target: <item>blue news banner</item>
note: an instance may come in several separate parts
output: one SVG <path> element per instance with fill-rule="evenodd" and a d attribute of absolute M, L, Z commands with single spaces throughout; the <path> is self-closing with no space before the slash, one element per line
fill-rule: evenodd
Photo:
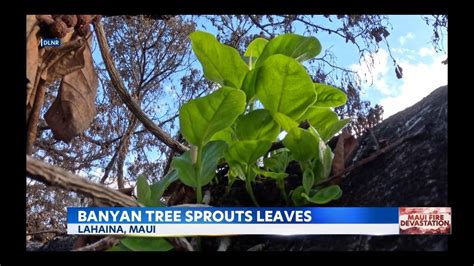
<path fill-rule="evenodd" d="M 177 207 L 149 208 L 133 207 L 127 208 L 116 207 L 112 208 L 68 208 L 67 223 L 67 234 L 104 235 L 166 236 L 259 235 L 286 235 L 339 234 L 390 235 L 399 234 L 399 208 L 357 207 L 322 207 L 270 208 L 183 208 Z"/>

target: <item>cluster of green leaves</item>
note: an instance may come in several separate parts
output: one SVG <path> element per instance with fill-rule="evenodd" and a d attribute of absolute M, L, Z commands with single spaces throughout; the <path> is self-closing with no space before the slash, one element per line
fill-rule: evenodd
<path fill-rule="evenodd" d="M 348 119 L 340 119 L 332 108 L 346 104 L 346 96 L 344 92 L 331 86 L 313 82 L 302 63 L 317 56 L 321 51 L 321 43 L 314 37 L 307 37 L 295 34 L 286 34 L 278 36 L 271 40 L 257 38 L 250 43 L 243 56 L 234 48 L 220 43 L 214 36 L 208 33 L 197 31 L 190 35 L 193 50 L 202 65 L 205 77 L 221 86 L 209 95 L 189 101 L 179 109 L 180 126 L 182 135 L 192 145 L 190 150 L 173 159 L 172 164 L 173 170 L 157 183 L 149 185 L 145 177 L 138 177 L 137 182 L 137 193 L 138 201 L 147 207 L 164 207 L 160 200 L 167 187 L 178 179 L 186 185 L 196 189 L 197 202 L 202 203 L 202 188 L 213 180 L 219 163 L 225 160 L 229 167 L 229 189 L 237 179 L 245 181 L 247 190 L 254 203 L 259 206 L 251 188 L 257 177 L 274 179 L 286 201 L 295 205 L 324 204 L 341 196 L 342 192 L 339 186 L 317 187 L 318 182 L 328 178 L 332 167 L 333 153 L 326 143 L 348 123 Z M 126 237 L 110 250 L 119 251 L 167 251 L 173 247 L 163 238 Z M 287 195 L 285 188 L 286 169 L 291 160 L 298 160 L 303 174 L 302 185 L 293 190 Z M 272 144 L 284 130 L 287 133 L 283 140 L 284 148 L 269 153 Z M 307 129 L 298 126 L 305 120 L 310 124 Z M 264 108 L 255 109 L 257 105 Z"/>
<path fill-rule="evenodd" d="M 323 204 L 340 197 L 342 193 L 338 185 L 322 188 L 314 187 L 317 182 L 328 178 L 332 165 L 333 153 L 326 143 L 347 124 L 348 119 L 340 119 L 332 108 L 346 104 L 346 96 L 344 92 L 326 84 L 314 83 L 302 63 L 317 56 L 321 51 L 321 43 L 314 37 L 307 37 L 295 34 L 284 34 L 269 40 L 258 38 L 251 42 L 242 57 L 236 49 L 221 43 L 212 35 L 205 32 L 197 31 L 189 35 L 192 42 L 192 48 L 201 64 L 206 78 L 219 84 L 220 88 L 206 96 L 192 100 L 182 106 L 179 111 L 181 134 L 192 146 L 191 150 L 174 159 L 172 163 L 178 177 L 183 183 L 196 189 L 198 204 L 202 201 L 202 187 L 211 182 L 215 175 L 218 164 L 224 159 L 229 166 L 229 187 L 238 179 L 245 181 L 247 190 L 253 201 L 258 206 L 252 190 L 252 185 L 258 177 L 275 179 L 282 192 L 283 197 L 288 200 L 284 186 L 284 179 L 289 175 L 285 173 L 289 160 L 298 160 L 303 173 L 302 185 L 290 192 L 292 202 L 296 205 L 312 203 Z M 266 156 L 282 131 L 288 132 L 283 141 L 284 149 L 272 152 L 270 157 Z M 298 126 L 305 120 L 310 124 L 308 130 Z M 263 157 L 264 168 L 259 167 L 258 161 Z M 255 106 L 264 106 L 258 110 Z"/>

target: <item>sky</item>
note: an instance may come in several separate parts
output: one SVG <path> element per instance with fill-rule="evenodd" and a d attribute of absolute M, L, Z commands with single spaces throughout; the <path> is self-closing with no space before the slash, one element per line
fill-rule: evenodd
<path fill-rule="evenodd" d="M 432 27 L 427 25 L 420 15 L 393 15 L 389 16 L 390 25 L 389 30 L 390 34 L 387 38 L 391 52 L 397 63 L 403 70 L 403 78 L 397 80 L 394 63 L 389 54 L 389 50 L 384 42 L 380 42 L 380 50 L 374 54 L 374 67 L 369 69 L 362 58 L 362 62 L 355 46 L 346 44 L 342 38 L 324 33 L 314 36 L 319 39 L 323 47 L 320 55 L 324 55 L 324 49 L 330 48 L 337 58 L 338 65 L 356 71 L 362 81 L 362 91 L 361 96 L 362 100 L 369 100 L 373 105 L 378 104 L 384 107 L 384 119 L 416 103 L 440 86 L 447 85 L 447 65 L 440 63 L 447 58 L 447 34 L 442 41 L 443 52 L 436 53 L 431 41 L 432 33 Z M 332 29 L 335 25 L 322 16 L 318 16 L 313 19 L 315 23 Z M 201 25 L 198 29 L 214 33 L 211 26 L 204 23 L 205 30 Z M 304 34 L 304 28 L 300 25 L 296 25 L 295 33 Z"/>
<path fill-rule="evenodd" d="M 442 45 L 445 51 L 436 53 L 431 42 L 432 27 L 425 24 L 420 15 L 398 15 L 389 17 L 389 21 L 392 27 L 388 29 L 390 34 L 387 38 L 393 56 L 403 70 L 403 79 L 397 79 L 393 62 L 389 55 L 389 51 L 386 45 L 381 42 L 379 51 L 374 54 L 375 66 L 369 70 L 361 59 L 355 46 L 346 44 L 342 38 L 322 33 L 316 36 L 320 41 L 323 47 L 322 55 L 325 49 L 329 48 L 337 57 L 337 65 L 357 71 L 363 82 L 361 96 L 362 100 L 369 100 L 373 105 L 378 104 L 384 106 L 384 119 L 414 104 L 439 87 L 447 84 L 447 65 L 440 63 L 447 58 L 447 35 L 443 40 Z M 315 22 L 328 27 L 335 27 L 326 18 L 319 16 L 315 18 Z M 95 49 L 93 55 L 94 59 L 98 63 L 102 62 L 99 49 Z M 197 29 L 215 33 L 211 26 L 204 23 L 205 29 L 201 26 Z M 295 33 L 303 34 L 304 28 L 296 25 Z M 102 169 L 97 169 L 95 176 L 99 177 L 103 173 Z M 133 161 L 134 154 L 129 154 L 128 163 Z M 156 106 L 164 104 L 170 99 L 163 99 Z M 150 152 L 150 158 L 158 156 L 157 152 Z M 196 60 L 196 67 L 201 68 Z"/>
<path fill-rule="evenodd" d="M 440 86 L 447 85 L 447 65 L 440 63 L 447 58 L 447 34 L 442 42 L 445 52 L 440 52 L 436 53 L 431 41 L 432 33 L 432 28 L 426 25 L 421 16 L 415 15 L 399 15 L 397 16 L 388 16 L 393 27 L 387 40 L 389 42 L 392 54 L 403 70 L 403 79 L 397 79 L 393 62 L 389 55 L 388 49 L 382 45 L 378 52 L 374 54 L 375 62 L 374 68 L 371 70 L 373 78 L 365 78 L 365 74 L 370 73 L 365 64 L 356 61 L 350 62 L 341 62 L 345 65 L 358 72 L 360 77 L 364 80 L 362 98 L 370 101 L 375 104 L 381 104 L 384 108 L 384 119 L 415 104 Z"/>
<path fill-rule="evenodd" d="M 346 44 L 342 38 L 322 33 L 316 36 L 322 44 L 323 50 L 320 55 L 324 54 L 324 50 L 329 48 L 337 57 L 337 62 L 340 66 L 357 71 L 362 81 L 362 88 L 361 99 L 370 101 L 372 105 L 379 104 L 384 107 L 384 119 L 416 103 L 440 86 L 447 85 L 447 65 L 440 63 L 447 58 L 447 35 L 443 37 L 442 45 L 445 51 L 436 53 L 431 41 L 433 27 L 426 25 L 420 15 L 391 15 L 388 20 L 393 28 L 389 28 L 390 34 L 387 38 L 393 56 L 403 70 L 403 79 L 397 79 L 393 62 L 389 55 L 389 51 L 386 45 L 381 42 L 379 51 L 373 55 L 375 60 L 374 68 L 369 69 L 364 62 L 360 60 L 358 52 L 355 46 Z M 332 28 L 334 24 L 321 16 L 316 16 L 314 22 Z M 202 20 L 198 26 L 199 30 L 215 33 L 212 26 Z M 94 49 L 94 59 L 98 62 L 102 62 L 99 49 Z M 303 27 L 296 25 L 295 33 L 303 34 Z M 196 60 L 196 67 L 200 68 L 199 64 Z M 165 105 L 168 99 L 163 99 Z"/>

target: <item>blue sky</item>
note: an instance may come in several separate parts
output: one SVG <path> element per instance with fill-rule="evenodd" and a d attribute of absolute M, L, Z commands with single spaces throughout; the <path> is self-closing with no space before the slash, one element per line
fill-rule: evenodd
<path fill-rule="evenodd" d="M 363 100 L 369 100 L 373 105 L 380 104 L 384 106 L 384 119 L 414 104 L 440 86 L 447 84 L 447 65 L 440 63 L 447 58 L 447 34 L 443 39 L 441 44 L 445 51 L 436 53 L 431 42 L 433 31 L 432 27 L 427 25 L 420 15 L 390 15 L 389 20 L 389 30 L 390 34 L 387 38 L 393 56 L 402 68 L 404 76 L 401 80 L 396 78 L 393 60 L 389 56 L 388 47 L 381 41 L 379 51 L 374 54 L 375 63 L 373 68 L 368 69 L 363 61 L 360 61 L 358 50 L 354 45 L 348 44 L 342 38 L 322 32 L 315 36 L 322 42 L 323 50 L 320 55 L 324 54 L 324 50 L 330 47 L 332 52 L 337 56 L 337 65 L 357 71 L 363 82 L 362 86 L 363 90 L 361 96 Z M 314 23 L 333 29 L 336 22 L 330 22 L 322 16 L 314 16 Z M 214 33 L 210 24 L 204 24 L 206 28 L 198 27 L 198 29 Z M 304 28 L 300 25 L 296 24 L 295 33 L 304 34 Z"/>
<path fill-rule="evenodd" d="M 364 79 L 364 75 L 370 71 L 360 62 L 355 48 L 351 49 L 341 40 L 327 36 L 319 36 L 323 44 L 327 43 L 333 45 L 333 49 L 341 65 L 357 71 L 364 82 L 362 98 L 370 101 L 374 104 L 382 104 L 385 110 L 384 119 L 414 104 L 440 86 L 447 84 L 447 65 L 440 63 L 447 58 L 447 34 L 444 38 L 442 44 L 446 52 L 436 52 L 431 42 L 432 28 L 426 25 L 420 15 L 397 15 L 389 17 L 389 21 L 393 28 L 387 38 L 393 56 L 402 68 L 404 75 L 402 79 L 397 79 L 395 73 L 393 62 L 389 55 L 386 45 L 381 44 L 379 50 L 375 55 L 375 66 L 370 70 L 373 78 Z"/>

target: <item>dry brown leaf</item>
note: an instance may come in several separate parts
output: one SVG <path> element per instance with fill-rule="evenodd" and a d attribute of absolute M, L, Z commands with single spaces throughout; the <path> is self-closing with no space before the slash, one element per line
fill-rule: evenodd
<path fill-rule="evenodd" d="M 345 163 L 354 150 L 358 147 L 358 142 L 347 130 L 343 130 L 343 132 L 339 135 L 336 146 L 334 150 L 334 155 L 332 169 L 332 175 L 338 175 L 344 172 L 345 168 Z"/>
<path fill-rule="evenodd" d="M 336 146 L 334 150 L 334 154 L 332 168 L 332 175 L 337 175 L 343 172 L 345 168 L 344 144 L 345 135 L 349 133 L 344 133 L 347 131 L 343 131 L 341 135 L 339 135 L 338 140 Z"/>
<path fill-rule="evenodd" d="M 33 29 L 37 22 L 36 16 L 34 15 L 27 15 L 26 22 L 26 37 L 27 39 Z"/>
<path fill-rule="evenodd" d="M 34 25 L 30 25 L 33 18 L 36 24 L 36 17 L 31 15 L 32 19 L 28 15 L 27 20 L 27 32 L 28 32 L 26 44 L 26 62 L 27 94 L 27 98 L 26 105 L 31 105 L 33 90 L 35 85 L 35 81 L 40 61 L 39 48 L 39 39 L 37 35 L 40 29 L 39 25 L 32 24 Z M 28 29 L 28 25 L 31 26 L 31 29 Z"/>
<path fill-rule="evenodd" d="M 55 138 L 68 142 L 88 128 L 96 113 L 95 104 L 95 98 L 97 93 L 98 81 L 98 77 L 95 71 L 91 51 L 91 37 L 88 42 L 75 53 L 82 54 L 82 60 L 84 63 L 84 67 L 78 70 L 68 74 L 62 79 L 58 96 L 55 100 L 50 108 L 45 115 L 45 119 L 52 130 Z"/>
<path fill-rule="evenodd" d="M 398 79 L 404 78 L 403 77 L 403 70 L 398 64 L 395 69 L 396 75 Z"/>
<path fill-rule="evenodd" d="M 344 140 L 344 161 L 347 162 L 350 156 L 353 152 L 358 146 L 358 142 L 356 138 L 355 140 L 355 137 L 351 135 L 347 135 L 349 136 Z"/>
<path fill-rule="evenodd" d="M 82 38 L 77 38 L 58 47 L 49 48 L 46 54 L 42 64 L 44 68 L 41 74 L 41 78 L 46 81 L 46 84 L 50 84 L 56 80 L 61 78 L 66 75 L 80 69 L 84 67 L 84 58 L 83 54 L 84 49 L 79 49 L 84 46 L 84 42 Z"/>

